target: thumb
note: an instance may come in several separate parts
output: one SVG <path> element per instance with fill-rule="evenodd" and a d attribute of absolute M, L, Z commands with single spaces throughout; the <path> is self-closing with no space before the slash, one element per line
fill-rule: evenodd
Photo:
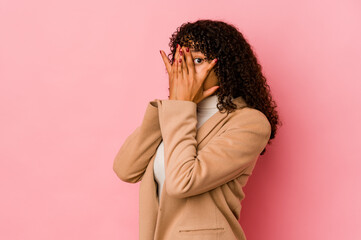
<path fill-rule="evenodd" d="M 204 91 L 203 94 L 205 98 L 213 94 L 219 87 L 220 86 L 216 86 L 212 87 Z"/>

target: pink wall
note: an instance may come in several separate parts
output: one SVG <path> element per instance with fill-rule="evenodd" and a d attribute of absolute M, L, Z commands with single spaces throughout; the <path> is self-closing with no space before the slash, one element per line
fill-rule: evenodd
<path fill-rule="evenodd" d="M 0 161 L 0 239 L 47 239 L 138 239 L 138 184 L 133 185 L 121 182 L 112 170 L 114 156 L 124 140 L 140 122 L 148 101 L 167 97 L 167 77 L 158 49 L 169 52 L 168 41 L 171 34 L 183 22 L 206 18 L 224 20 L 237 25 L 254 47 L 267 77 L 284 123 L 266 155 L 262 156 L 245 189 L 246 197 L 243 203 L 241 223 L 249 240 L 361 239 L 361 215 L 360 170 L 361 164 L 360 151 L 361 55 L 361 3 L 355 0 L 335 1 L 289 1 L 285 0 L 223 1 L 183 1 L 179 3 L 166 1 L 121 2 L 116 0 L 90 1 L 73 0 L 53 1 L 46 0 L 20 1 L 0 0 L 0 7 Z"/>

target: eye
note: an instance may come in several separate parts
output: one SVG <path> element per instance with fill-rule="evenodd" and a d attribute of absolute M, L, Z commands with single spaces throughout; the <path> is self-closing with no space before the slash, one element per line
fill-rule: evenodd
<path fill-rule="evenodd" d="M 194 58 L 194 62 L 197 64 L 203 63 L 202 62 L 206 59 L 203 58 Z M 202 61 L 199 62 L 195 61 L 198 60 L 197 59 Z"/>

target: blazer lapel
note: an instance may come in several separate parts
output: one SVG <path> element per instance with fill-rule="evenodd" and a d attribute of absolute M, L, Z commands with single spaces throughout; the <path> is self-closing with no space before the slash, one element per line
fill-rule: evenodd
<path fill-rule="evenodd" d="M 201 143 L 210 132 L 224 119 L 228 116 L 228 113 L 226 112 L 222 113 L 219 111 L 213 115 L 205 122 L 201 125 L 197 131 L 196 140 L 197 138 L 197 146 Z M 245 107 L 247 105 L 243 98 L 240 96 L 238 97 L 233 99 L 232 102 L 237 105 L 237 108 Z"/>

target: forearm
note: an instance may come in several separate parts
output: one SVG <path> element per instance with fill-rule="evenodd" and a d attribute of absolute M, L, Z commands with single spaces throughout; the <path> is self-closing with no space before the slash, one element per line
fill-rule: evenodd
<path fill-rule="evenodd" d="M 158 109 L 149 102 L 141 124 L 141 125 L 136 128 L 132 134 L 128 136 L 119 150 L 114 160 L 113 167 L 114 171 L 120 179 L 126 182 L 135 183 L 141 180 L 149 161 L 155 152 L 162 139 L 161 134 L 158 116 Z"/>

